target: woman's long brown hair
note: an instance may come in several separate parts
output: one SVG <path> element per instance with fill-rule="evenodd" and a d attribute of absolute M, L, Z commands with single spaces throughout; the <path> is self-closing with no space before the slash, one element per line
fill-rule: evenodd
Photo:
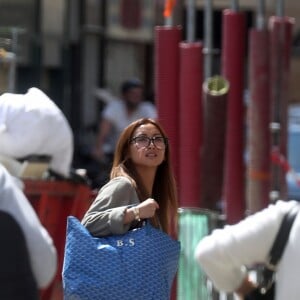
<path fill-rule="evenodd" d="M 125 176 L 131 181 L 136 190 L 141 202 L 150 197 L 154 198 L 158 203 L 160 207 L 158 214 L 159 222 L 163 230 L 168 233 L 173 233 L 177 231 L 175 227 L 177 223 L 177 218 L 178 202 L 176 185 L 173 171 L 172 170 L 169 145 L 167 145 L 165 152 L 165 158 L 161 165 L 158 166 L 154 181 L 152 195 L 148 195 L 144 186 L 136 171 L 135 166 L 129 157 L 129 150 L 130 142 L 136 129 L 142 125 L 147 124 L 152 124 L 159 130 L 163 137 L 167 138 L 166 133 L 158 122 L 152 119 L 146 118 L 136 120 L 124 129 L 119 138 L 116 148 L 112 167 L 110 175 L 110 179 L 120 176 Z"/>

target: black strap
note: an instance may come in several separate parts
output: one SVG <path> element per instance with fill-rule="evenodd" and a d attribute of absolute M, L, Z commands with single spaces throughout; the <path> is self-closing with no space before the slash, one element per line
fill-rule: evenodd
<path fill-rule="evenodd" d="M 295 218 L 297 215 L 299 209 L 299 205 L 295 205 L 288 213 L 286 213 L 282 221 L 281 226 L 278 232 L 270 252 L 269 257 L 270 255 L 269 263 L 270 265 L 275 267 L 282 255 L 289 237 L 289 233 Z"/>
<path fill-rule="evenodd" d="M 274 277 L 276 266 L 282 255 L 289 237 L 289 233 L 295 218 L 297 215 L 300 205 L 296 205 L 284 215 L 282 222 L 275 239 L 269 254 L 269 263 L 263 268 L 262 275 L 262 280 L 258 288 L 260 294 L 264 294 L 270 291 L 275 279 Z"/>

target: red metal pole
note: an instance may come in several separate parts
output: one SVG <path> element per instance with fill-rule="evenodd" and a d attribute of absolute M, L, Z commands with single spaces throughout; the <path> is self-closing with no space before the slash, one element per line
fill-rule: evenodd
<path fill-rule="evenodd" d="M 274 16 L 269 19 L 270 35 L 270 44 L 271 50 L 270 55 L 271 59 L 270 66 L 271 71 L 270 76 L 271 86 L 270 95 L 271 93 L 272 116 L 272 150 L 278 152 L 286 158 L 287 152 L 287 120 L 288 98 L 288 85 L 290 65 L 291 42 L 292 36 L 292 28 L 294 23 L 294 19 L 289 17 L 282 17 Z M 272 189 L 276 194 L 276 198 L 273 200 L 282 199 L 286 199 L 287 195 L 287 191 L 285 173 L 278 165 L 272 165 L 272 180 L 271 178 Z"/>
<path fill-rule="evenodd" d="M 202 57 L 203 45 L 199 42 L 181 42 L 179 47 L 180 49 L 180 105 L 179 103 L 180 143 L 179 159 L 180 167 L 180 203 L 181 207 L 200 207 L 200 188 L 201 156 L 200 154 L 202 142 L 202 126 L 203 122 L 202 111 L 202 91 L 201 84 L 203 80 L 203 55 Z"/>
<path fill-rule="evenodd" d="M 178 185 L 180 185 L 179 166 L 179 148 L 180 144 L 179 137 L 179 75 L 179 44 L 182 39 L 182 30 L 181 26 L 172 26 L 155 26 L 155 33 L 155 97 L 158 113 L 158 118 L 166 131 L 169 138 L 169 142 L 171 147 L 171 158 L 174 169 L 175 177 Z M 166 17 L 166 22 L 170 23 L 172 20 L 172 2 Z M 171 299 L 176 299 L 176 290 L 177 288 L 176 281 L 174 281 L 171 294 Z"/>
<path fill-rule="evenodd" d="M 179 182 L 179 132 L 179 82 L 179 44 L 181 40 L 182 30 L 180 26 L 173 27 L 169 26 L 157 26 L 155 29 L 155 99 L 158 112 L 158 118 L 168 135 L 172 154 L 172 161 L 177 182 Z"/>
<path fill-rule="evenodd" d="M 228 97 L 227 116 L 226 144 L 225 159 L 225 173 L 224 190 L 225 210 L 228 223 L 234 223 L 240 220 L 244 217 L 245 205 L 245 177 L 244 154 L 244 109 L 243 105 L 244 79 L 245 38 L 246 34 L 246 19 L 244 13 L 227 9 L 223 11 L 222 70 L 223 77 L 229 81 L 230 89 Z"/>
<path fill-rule="evenodd" d="M 249 36 L 249 60 L 250 80 L 249 84 L 250 88 L 250 102 L 248 105 L 248 150 L 249 150 L 247 190 L 247 208 L 250 214 L 260 210 L 269 204 L 270 184 L 270 160 L 271 138 L 269 126 L 271 118 L 270 109 L 269 76 L 269 32 L 265 29 L 251 29 Z"/>
<path fill-rule="evenodd" d="M 203 86 L 203 91 L 204 97 L 203 102 L 205 103 L 203 149 L 201 180 L 201 202 L 203 207 L 212 210 L 216 211 L 222 210 L 222 193 L 224 177 L 224 156 L 227 119 L 226 121 L 227 99 L 229 88 L 229 84 L 225 79 L 220 76 L 214 76 L 206 80 Z"/>

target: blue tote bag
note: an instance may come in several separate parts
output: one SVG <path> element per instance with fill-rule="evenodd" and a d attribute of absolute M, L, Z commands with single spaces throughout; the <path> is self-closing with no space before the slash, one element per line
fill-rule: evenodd
<path fill-rule="evenodd" d="M 123 235 L 117 235 L 100 238 L 93 237 L 83 225 L 74 216 L 69 216 L 67 222 L 67 232 L 62 275 L 65 300 L 116 300 L 120 299 L 131 300 L 169 300 L 173 280 L 177 271 L 180 251 L 180 242 L 175 240 L 160 230 L 155 228 L 147 220 L 143 227 L 132 230 Z"/>

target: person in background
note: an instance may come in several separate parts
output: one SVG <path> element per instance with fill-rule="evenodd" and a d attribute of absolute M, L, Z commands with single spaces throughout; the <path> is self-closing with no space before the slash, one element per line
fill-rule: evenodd
<path fill-rule="evenodd" d="M 95 145 L 92 151 L 92 155 L 96 160 L 101 161 L 107 160 L 111 163 L 113 156 L 113 151 L 114 153 L 116 143 L 122 130 L 132 122 L 140 118 L 151 118 L 156 119 L 157 115 L 155 106 L 150 101 L 144 101 L 144 88 L 142 82 L 138 79 L 133 78 L 124 81 L 121 85 L 120 91 L 122 99 L 114 100 L 107 104 L 102 113 Z"/>
<path fill-rule="evenodd" d="M 50 284 L 56 273 L 57 267 L 57 253 L 52 240 L 46 229 L 42 226 L 37 215 L 23 192 L 17 184 L 12 175 L 0 163 L 0 230 L 1 234 L 0 263 L 0 299 L 23 300 L 33 300 L 38 299 L 38 290 L 45 288 Z"/>
<path fill-rule="evenodd" d="M 226 226 L 222 229 L 215 229 L 211 235 L 207 236 L 200 240 L 195 250 L 195 258 L 199 265 L 212 281 L 217 289 L 221 291 L 237 293 L 236 295 L 242 298 L 255 288 L 255 284 L 248 275 L 247 268 L 253 266 L 258 263 L 266 263 L 268 259 L 268 255 L 281 224 L 284 215 L 294 206 L 299 204 L 295 201 L 279 201 L 274 204 L 269 205 L 268 207 L 250 216 L 236 224 Z M 298 214 L 292 227 L 286 247 L 278 267 L 276 276 L 276 300 L 295 300 L 299 299 L 300 291 L 299 278 L 300 260 L 298 259 L 300 246 L 300 218 Z"/>
<path fill-rule="evenodd" d="M 170 153 L 167 136 L 161 126 L 155 120 L 147 118 L 142 118 L 133 122 L 125 128 L 121 134 L 116 147 L 113 163 L 110 175 L 110 181 L 101 188 L 96 198 L 82 219 L 82 224 L 89 230 L 91 234 L 98 237 L 116 234 L 122 234 L 133 228 L 140 226 L 143 219 L 149 219 L 154 226 L 159 227 L 165 232 L 169 233 L 173 232 L 176 225 L 178 204 L 177 199 L 177 193 L 174 176 L 171 168 Z"/>

